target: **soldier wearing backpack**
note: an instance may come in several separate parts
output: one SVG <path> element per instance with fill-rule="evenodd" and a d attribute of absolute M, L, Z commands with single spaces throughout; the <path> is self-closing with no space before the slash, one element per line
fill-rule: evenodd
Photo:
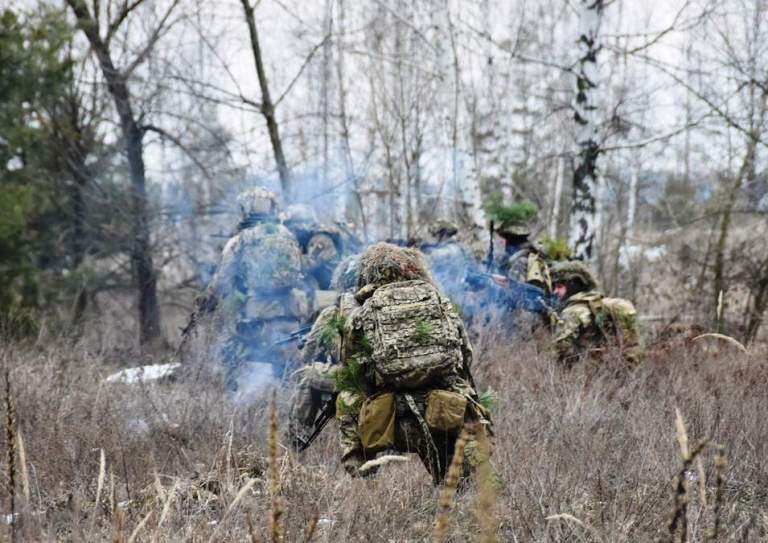
<path fill-rule="evenodd" d="M 302 271 L 301 249 L 292 233 L 278 222 L 276 197 L 272 192 L 261 186 L 239 194 L 237 201 L 241 216 L 238 231 L 225 245 L 218 270 L 207 287 L 206 298 L 215 311 L 222 341 L 219 355 L 225 367 L 225 376 L 228 389 L 236 392 L 242 385 L 247 389 L 255 377 L 253 371 L 257 364 L 270 365 L 275 375 L 282 375 L 286 367 L 291 366 L 295 351 L 292 345 L 280 344 L 278 340 L 295 330 L 308 318 L 310 305 Z"/>
<path fill-rule="evenodd" d="M 483 432 L 489 421 L 488 413 L 480 404 L 470 371 L 472 352 L 462 321 L 449 300 L 433 285 L 422 256 L 417 250 L 401 248 L 387 243 L 378 243 L 361 255 L 356 299 L 361 306 L 346 319 L 342 336 L 342 366 L 337 373 L 336 384 L 338 392 L 336 408 L 344 468 L 353 476 L 358 475 L 360 466 L 381 451 L 417 452 L 436 484 L 443 479 L 452 457 L 456 439 L 466 421 L 478 421 Z M 467 468 L 479 461 L 476 442 L 471 441 L 466 448 Z"/>
<path fill-rule="evenodd" d="M 642 353 L 639 334 L 636 309 L 629 300 L 605 297 L 600 291 L 596 279 L 585 265 L 579 262 L 569 261 L 556 263 L 551 269 L 551 276 L 554 294 L 563 301 L 554 323 L 554 339 L 560 361 L 569 367 L 583 357 L 600 358 L 609 345 L 618 348 L 625 359 L 632 363 L 639 363 Z"/>

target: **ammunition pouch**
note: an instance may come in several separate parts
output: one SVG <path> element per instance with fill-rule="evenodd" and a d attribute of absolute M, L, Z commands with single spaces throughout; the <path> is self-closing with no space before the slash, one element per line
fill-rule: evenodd
<path fill-rule="evenodd" d="M 358 422 L 358 433 L 362 445 L 366 452 L 371 453 L 393 448 L 395 443 L 395 420 L 396 416 L 395 403 L 395 393 L 387 392 L 367 398 L 363 403 L 360 410 Z"/>
<path fill-rule="evenodd" d="M 467 405 L 467 400 L 465 396 L 458 393 L 445 390 L 432 390 L 427 394 L 426 405 L 425 420 L 430 429 L 451 432 L 457 431 L 463 426 Z"/>

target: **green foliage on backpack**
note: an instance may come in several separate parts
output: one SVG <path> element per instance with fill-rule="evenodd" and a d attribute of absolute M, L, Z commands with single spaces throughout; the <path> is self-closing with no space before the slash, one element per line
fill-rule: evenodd
<path fill-rule="evenodd" d="M 423 343 L 427 342 L 430 338 L 434 328 L 430 323 L 422 320 L 421 320 L 416 323 L 414 334 L 414 340 L 418 343 Z"/>
<path fill-rule="evenodd" d="M 335 340 L 341 336 L 346 320 L 344 315 L 337 313 L 334 317 L 327 322 L 321 329 L 318 337 L 318 341 L 321 346 L 327 347 L 331 345 Z"/>
<path fill-rule="evenodd" d="M 366 388 L 366 384 L 363 366 L 356 359 L 352 359 L 340 367 L 333 375 L 335 389 L 339 392 L 365 392 Z"/>
<path fill-rule="evenodd" d="M 492 389 L 488 389 L 479 395 L 478 402 L 484 408 L 491 413 L 495 412 L 496 408 L 498 404 L 498 397 L 496 393 Z"/>

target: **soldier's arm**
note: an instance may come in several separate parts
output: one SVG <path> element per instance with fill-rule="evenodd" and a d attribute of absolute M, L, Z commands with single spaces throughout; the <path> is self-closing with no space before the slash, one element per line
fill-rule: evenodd
<path fill-rule="evenodd" d="M 567 307 L 557 316 L 554 328 L 554 343 L 560 359 L 566 358 L 575 354 L 578 339 L 588 322 L 584 322 L 584 318 L 583 311 L 578 307 Z"/>
<path fill-rule="evenodd" d="M 337 330 L 331 330 L 338 313 L 336 306 L 331 306 L 322 310 L 313 325 L 309 333 L 306 338 L 304 346 L 302 350 L 302 360 L 304 364 L 308 364 L 317 361 L 325 362 L 325 359 L 332 349 L 332 344 L 338 341 L 339 334 Z"/>
<path fill-rule="evenodd" d="M 239 237 L 236 236 L 228 241 L 223 250 L 220 264 L 216 272 L 210 282 L 206 291 L 206 297 L 209 299 L 220 299 L 229 296 L 234 289 L 235 278 L 238 271 L 239 263 Z"/>

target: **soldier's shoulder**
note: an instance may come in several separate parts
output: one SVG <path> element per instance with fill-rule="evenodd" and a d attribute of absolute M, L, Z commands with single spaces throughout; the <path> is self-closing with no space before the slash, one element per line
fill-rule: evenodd
<path fill-rule="evenodd" d="M 575 300 L 571 298 L 560 312 L 563 319 L 577 319 L 581 321 L 585 321 L 591 319 L 591 309 L 588 301 L 580 299 Z"/>
<path fill-rule="evenodd" d="M 623 298 L 613 297 L 604 297 L 602 300 L 602 305 L 610 310 L 621 314 L 632 315 L 636 315 L 637 311 L 635 305 L 629 300 Z"/>

